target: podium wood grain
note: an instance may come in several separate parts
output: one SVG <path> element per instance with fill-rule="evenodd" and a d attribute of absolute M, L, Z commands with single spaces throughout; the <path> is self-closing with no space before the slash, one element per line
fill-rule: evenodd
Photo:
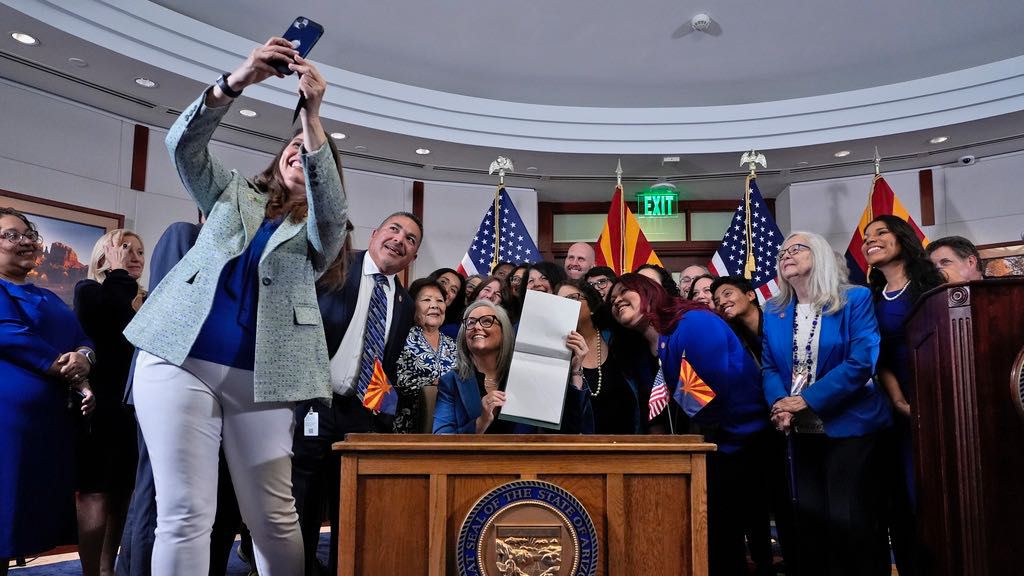
<path fill-rule="evenodd" d="M 592 518 L 599 541 L 598 575 L 659 574 L 707 576 L 707 538 L 706 453 L 716 448 L 698 436 L 576 436 L 554 435 L 510 436 L 459 436 L 354 434 L 333 446 L 341 454 L 339 572 L 343 576 L 392 574 L 437 576 L 456 575 L 455 549 L 464 518 L 479 499 L 497 486 L 517 480 L 541 480 L 561 486 L 579 500 Z"/>

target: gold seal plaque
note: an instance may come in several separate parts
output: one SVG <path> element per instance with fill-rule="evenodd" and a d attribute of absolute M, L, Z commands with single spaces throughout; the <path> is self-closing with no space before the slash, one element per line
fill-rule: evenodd
<path fill-rule="evenodd" d="M 565 490 L 553 484 L 539 481 L 518 481 L 499 486 L 481 498 L 464 520 L 457 545 L 457 563 L 460 576 L 592 576 L 596 574 L 598 555 L 596 531 L 589 515 L 579 502 Z"/>

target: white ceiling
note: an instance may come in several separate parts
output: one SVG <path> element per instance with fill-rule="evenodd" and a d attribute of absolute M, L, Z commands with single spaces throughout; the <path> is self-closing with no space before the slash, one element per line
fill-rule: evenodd
<path fill-rule="evenodd" d="M 790 182 L 869 173 L 875 145 L 885 159 L 884 170 L 910 169 L 952 162 L 962 154 L 990 155 L 1024 148 L 1024 2 L 1009 0 L 965 3 L 912 0 L 842 4 L 782 0 L 759 6 L 743 3 L 714 6 L 658 0 L 600 5 L 592 1 L 495 3 L 468 0 L 361 2 L 314 0 L 289 4 L 235 0 L 208 1 L 79 0 L 70 4 L 33 0 L 0 0 L 0 76 L 154 126 L 166 126 L 218 72 L 235 66 L 254 43 L 282 32 L 298 12 L 323 24 L 327 32 L 311 56 L 329 78 L 328 128 L 350 135 L 340 143 L 347 166 L 430 180 L 493 182 L 484 172 L 498 154 L 513 158 L 518 174 L 509 183 L 537 188 L 541 200 L 608 200 L 616 160 L 621 157 L 628 191 L 640 190 L 660 176 L 676 183 L 688 198 L 732 198 L 740 193 L 743 172 L 738 161 L 743 148 L 762 147 L 770 164 L 760 180 L 762 191 L 773 197 Z M 239 105 L 259 111 L 259 118 L 232 117 L 217 138 L 273 152 L 290 130 L 293 79 L 247 91 Z M 712 15 L 716 36 L 688 30 L 688 20 L 699 11 Z M 17 29 L 40 37 L 40 46 L 20 46 L 6 33 Z M 137 76 L 153 77 L 161 87 L 148 91 L 131 82 Z M 86 69 L 68 65 L 71 55 L 87 60 Z M 663 155 L 680 155 L 679 164 L 662 164 Z M 945 144 L 927 144 L 937 134 L 951 137 Z M 839 148 L 853 151 L 846 159 L 831 156 Z M 415 156 L 418 147 L 430 148 L 430 156 Z"/>

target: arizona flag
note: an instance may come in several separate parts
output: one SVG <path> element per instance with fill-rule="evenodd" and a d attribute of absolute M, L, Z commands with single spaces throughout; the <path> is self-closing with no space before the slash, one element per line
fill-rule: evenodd
<path fill-rule="evenodd" d="M 645 264 L 663 265 L 643 233 L 636 218 L 624 201 L 622 188 L 620 184 L 615 190 L 607 220 L 602 232 L 597 242 L 596 265 L 608 266 L 613 269 L 616 275 L 634 271 L 638 267 Z"/>
<path fill-rule="evenodd" d="M 492 203 L 485 215 L 466 253 L 458 266 L 458 272 L 466 276 L 478 274 L 489 275 L 493 263 L 504 261 L 515 263 L 534 263 L 541 260 L 540 253 L 504 187 L 499 187 L 497 207 Z M 494 217 L 496 207 L 499 217 Z"/>
<path fill-rule="evenodd" d="M 371 410 L 375 413 L 383 413 L 394 415 L 396 411 L 398 395 L 396 390 L 390 384 L 381 364 L 379 359 L 375 359 L 371 378 L 363 398 L 363 405 Z"/>
<path fill-rule="evenodd" d="M 864 239 L 864 229 L 871 220 L 880 215 L 894 215 L 908 222 L 923 245 L 927 246 L 928 242 L 926 237 L 900 202 L 890 187 L 882 176 L 876 175 L 873 181 L 868 203 L 854 232 L 845 256 L 849 270 L 849 279 L 852 283 L 866 285 L 867 281 L 868 265 L 862 253 L 862 247 Z"/>
<path fill-rule="evenodd" d="M 690 417 L 694 416 L 716 397 L 716 393 L 698 375 L 690 363 L 686 360 L 684 352 L 680 367 L 679 382 L 673 397 L 676 401 Z"/>

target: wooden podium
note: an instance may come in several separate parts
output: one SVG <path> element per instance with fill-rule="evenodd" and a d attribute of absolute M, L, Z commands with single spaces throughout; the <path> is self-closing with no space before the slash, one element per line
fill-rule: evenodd
<path fill-rule="evenodd" d="M 917 399 L 912 411 L 920 538 L 923 546 L 921 574 L 936 575 L 994 575 L 1022 573 L 1021 544 L 1024 540 L 1024 419 L 1022 367 L 1024 360 L 1024 278 L 989 280 L 942 286 L 924 297 L 907 324 Z"/>
<path fill-rule="evenodd" d="M 414 575 L 456 575 L 455 551 L 463 521 L 478 500 L 497 486 L 519 480 L 538 480 L 553 483 L 575 497 L 591 517 L 598 539 L 597 575 L 658 574 L 707 575 L 706 453 L 716 448 L 698 436 L 441 435 L 391 435 L 353 434 L 333 446 L 341 458 L 339 562 L 338 573 L 345 576 Z"/>

